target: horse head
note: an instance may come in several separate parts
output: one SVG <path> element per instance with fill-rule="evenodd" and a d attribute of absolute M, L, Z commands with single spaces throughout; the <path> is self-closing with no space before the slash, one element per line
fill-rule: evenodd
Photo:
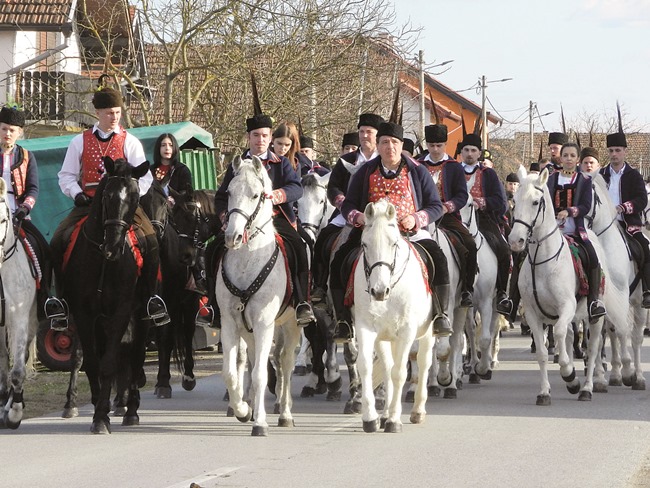
<path fill-rule="evenodd" d="M 365 274 L 369 292 L 372 298 L 377 301 L 385 301 L 389 297 L 391 286 L 391 281 L 396 265 L 398 245 L 402 239 L 400 234 L 396 217 L 396 209 L 392 204 L 384 200 L 369 204 L 365 207 L 365 224 L 361 239 Z"/>
<path fill-rule="evenodd" d="M 272 203 L 270 199 L 273 190 L 271 181 L 261 160 L 254 155 L 251 159 L 235 158 L 232 164 L 234 175 L 228 187 L 228 204 L 227 225 L 225 231 L 225 246 L 230 249 L 237 249 L 257 235 L 265 225 L 271 223 L 272 215 Z M 268 232 L 269 237 L 273 237 L 273 232 Z"/>
<path fill-rule="evenodd" d="M 539 175 L 533 174 L 529 175 L 521 167 L 518 173 L 520 178 L 520 185 L 514 196 L 513 224 L 508 240 L 510 246 L 513 251 L 523 251 L 531 238 L 540 241 L 539 236 L 546 235 L 557 227 L 547 185 L 549 174 L 546 168 Z"/>
<path fill-rule="evenodd" d="M 331 173 L 321 176 L 315 173 L 306 174 L 302 179 L 303 195 L 298 201 L 298 218 L 302 227 L 311 238 L 315 242 L 319 232 L 327 223 L 334 208 L 329 201 L 327 197 L 327 187 Z"/>
<path fill-rule="evenodd" d="M 101 249 L 106 260 L 115 261 L 121 257 L 124 247 L 126 233 L 133 223 L 134 215 L 139 203 L 139 190 L 138 179 L 146 174 L 149 169 L 149 163 L 146 161 L 136 167 L 131 166 L 125 159 L 118 159 L 114 161 L 109 157 L 103 159 L 106 171 L 101 193 L 101 203 L 102 219 L 104 230 L 104 237 Z"/>
<path fill-rule="evenodd" d="M 148 192 L 140 198 L 140 204 L 143 210 L 150 220 L 153 226 L 156 231 L 156 235 L 159 243 L 162 243 L 165 234 L 165 230 L 169 219 L 169 206 L 167 202 L 167 196 L 165 192 L 165 185 L 164 180 L 160 182 L 154 178 L 153 182 Z"/>
<path fill-rule="evenodd" d="M 586 173 L 591 175 L 593 192 L 592 206 L 588 214 L 584 217 L 588 222 L 589 227 L 599 236 L 612 225 L 617 219 L 618 214 L 609 194 L 606 182 L 602 175 L 596 171 L 593 173 Z"/>

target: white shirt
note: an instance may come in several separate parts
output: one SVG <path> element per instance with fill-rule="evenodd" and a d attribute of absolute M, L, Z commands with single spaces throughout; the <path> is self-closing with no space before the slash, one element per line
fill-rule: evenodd
<path fill-rule="evenodd" d="M 59 184 L 62 192 L 67 196 L 73 199 L 82 191 L 80 184 L 81 173 L 82 167 L 81 158 L 83 150 L 83 133 L 74 137 L 71 142 L 66 153 L 62 167 L 58 174 Z M 124 156 L 131 165 L 135 167 L 143 163 L 146 159 L 142 143 L 134 136 L 127 132 L 124 145 Z M 148 172 L 138 180 L 140 196 L 146 194 L 150 187 L 153 181 L 153 177 L 150 171 L 146 171 Z M 96 123 L 92 129 L 93 133 L 97 131 L 102 138 L 108 137 L 111 133 L 105 133 L 99 129 Z M 113 132 L 120 133 L 122 129 L 119 127 Z"/>
<path fill-rule="evenodd" d="M 359 149 L 355 165 L 358 165 L 366 162 L 377 157 L 379 155 L 377 151 L 376 149 L 372 154 L 370 158 L 366 158 L 362 151 L 360 150 Z"/>
<path fill-rule="evenodd" d="M 11 178 L 11 172 L 10 168 L 13 160 L 13 151 L 9 154 L 3 154 L 3 164 L 2 177 L 5 181 L 7 189 L 7 201 L 9 208 L 12 214 L 16 209 L 16 205 Z"/>
<path fill-rule="evenodd" d="M 625 163 L 622 167 L 619 172 L 614 171 L 613 167 L 609 164 L 610 180 L 608 190 L 609 195 L 615 206 L 621 205 L 620 189 L 620 185 L 621 177 L 627 163 Z M 618 220 L 622 221 L 624 220 L 622 212 L 616 215 Z"/>
<path fill-rule="evenodd" d="M 575 221 L 573 217 L 569 216 L 563 221 L 565 222 L 558 221 L 558 224 L 563 234 L 571 234 L 575 233 L 576 229 Z M 562 185 L 563 186 L 569 184 L 573 182 L 574 178 L 577 178 L 579 173 L 575 172 L 573 176 L 566 176 L 560 172 L 558 176 L 558 186 Z"/>
<path fill-rule="evenodd" d="M 442 159 L 438 161 L 433 161 L 430 153 L 428 153 L 425 158 L 425 161 L 428 161 L 434 164 L 443 162 L 444 161 L 451 159 L 449 155 L 445 153 Z"/>

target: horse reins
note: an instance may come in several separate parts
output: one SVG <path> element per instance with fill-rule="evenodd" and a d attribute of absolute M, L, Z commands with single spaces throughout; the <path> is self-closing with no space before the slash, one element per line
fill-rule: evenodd
<path fill-rule="evenodd" d="M 365 273 L 367 287 L 365 292 L 370 293 L 370 283 L 369 285 L 370 275 L 374 269 L 385 265 L 390 271 L 390 287 L 392 288 L 399 282 L 405 271 L 410 258 L 412 249 L 409 246 L 407 258 L 399 276 L 393 281 L 392 280 L 394 274 L 397 258 L 398 247 L 399 241 L 395 244 L 394 249 L 393 262 L 389 263 L 386 261 L 376 261 L 370 266 L 366 258 L 366 254 L 364 251 L 363 253 L 364 275 Z M 405 242 L 407 240 L 401 239 Z"/>

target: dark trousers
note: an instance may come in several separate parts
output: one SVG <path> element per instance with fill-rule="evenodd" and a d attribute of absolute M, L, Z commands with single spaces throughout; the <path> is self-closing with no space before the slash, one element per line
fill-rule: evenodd
<path fill-rule="evenodd" d="M 342 227 L 337 226 L 330 223 L 326 227 L 322 229 L 318 236 L 314 246 L 314 254 L 312 264 L 312 274 L 315 288 L 327 289 L 327 283 L 329 276 L 329 271 L 330 251 L 332 250 L 327 249 L 327 243 L 333 235 L 340 233 Z"/>
<path fill-rule="evenodd" d="M 483 234 L 497 258 L 497 278 L 496 285 L 497 291 L 505 293 L 508 281 L 510 268 L 510 250 L 498 224 L 486 214 L 479 212 L 478 227 Z"/>
<path fill-rule="evenodd" d="M 457 252 L 465 254 L 460 258 L 465 265 L 465 270 L 464 281 L 465 285 L 464 289 L 473 293 L 473 287 L 477 271 L 477 248 L 475 240 L 469 231 L 460 220 L 447 212 L 442 218 L 439 224 L 441 228 L 452 231 L 455 235 L 459 237 L 461 241 L 461 245 Z"/>

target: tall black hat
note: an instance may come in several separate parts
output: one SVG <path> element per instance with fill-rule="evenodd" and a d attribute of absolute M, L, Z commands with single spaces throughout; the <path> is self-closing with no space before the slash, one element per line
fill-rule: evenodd
<path fill-rule="evenodd" d="M 10 107 L 4 106 L 0 111 L 0 123 L 4 123 L 13 126 L 24 127 L 25 123 L 25 112 L 14 107 Z"/>
<path fill-rule="evenodd" d="M 301 148 L 314 148 L 314 142 L 312 138 L 308 136 L 304 135 L 300 135 L 299 137 L 300 145 Z"/>
<path fill-rule="evenodd" d="M 364 113 L 359 116 L 358 129 L 362 126 L 369 126 L 374 128 L 378 130 L 380 125 L 385 122 L 383 118 L 377 114 L 369 113 Z"/>
<path fill-rule="evenodd" d="M 100 109 L 122 107 L 123 105 L 123 100 L 122 96 L 120 92 L 112 88 L 108 87 L 104 87 L 94 92 L 92 103 L 95 109 Z"/>
<path fill-rule="evenodd" d="M 442 143 L 447 142 L 448 138 L 448 129 L 446 125 L 441 124 L 437 124 L 429 125 L 425 127 L 425 139 L 427 143 Z"/>
<path fill-rule="evenodd" d="M 622 120 L 620 108 L 618 101 L 617 102 L 618 130 L 618 132 L 613 133 L 606 136 L 607 147 L 627 147 L 627 143 L 625 134 L 623 130 Z"/>
<path fill-rule="evenodd" d="M 273 121 L 271 117 L 262 113 L 262 111 L 254 73 L 251 72 L 251 80 L 253 97 L 254 113 L 253 117 L 246 119 L 247 132 L 251 132 L 253 130 L 263 128 L 273 128 Z"/>
<path fill-rule="evenodd" d="M 470 145 L 476 147 L 480 150 L 482 150 L 482 139 L 480 135 L 480 122 L 477 118 L 476 124 L 475 122 L 474 132 L 469 134 L 466 132 L 466 128 L 462 111 L 461 113 L 461 122 L 463 133 L 463 138 L 459 146 L 461 150 L 466 146 Z"/>
<path fill-rule="evenodd" d="M 415 143 L 412 139 L 408 138 L 404 138 L 403 143 L 403 150 L 405 150 L 411 154 L 411 156 L 414 152 L 415 148 Z"/>
<path fill-rule="evenodd" d="M 562 145 L 567 143 L 569 140 L 567 134 L 566 134 L 562 132 L 550 132 L 549 135 L 548 141 L 548 145 L 554 144 L 558 144 Z"/>
<path fill-rule="evenodd" d="M 359 147 L 360 143 L 358 132 L 353 132 L 349 133 L 346 133 L 343 135 L 341 147 L 345 147 L 347 145 L 353 145 Z"/>
<path fill-rule="evenodd" d="M 404 140 L 403 133 L 403 129 L 400 125 L 393 122 L 383 122 L 379 127 L 376 137 L 378 141 L 380 137 L 384 136 L 388 136 L 396 138 L 402 141 Z"/>

